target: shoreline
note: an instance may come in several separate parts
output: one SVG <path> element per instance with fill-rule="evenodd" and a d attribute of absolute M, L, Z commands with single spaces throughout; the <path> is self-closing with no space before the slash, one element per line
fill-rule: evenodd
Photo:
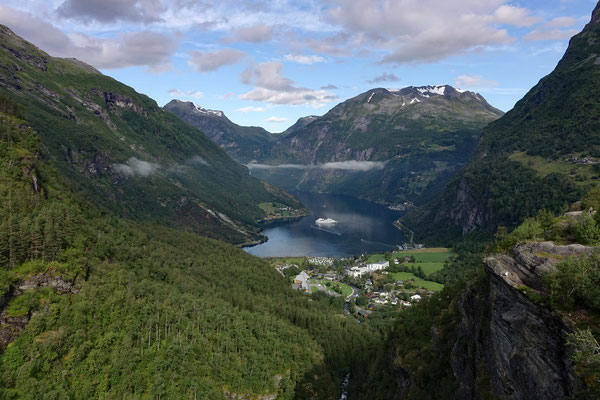
<path fill-rule="evenodd" d="M 302 215 L 282 217 L 277 217 L 269 218 L 258 221 L 258 223 L 261 227 L 259 234 L 264 230 L 264 227 L 280 223 L 292 222 L 308 216 L 310 213 L 307 209 Z M 253 241 L 241 243 L 235 246 L 242 249 L 244 248 L 253 247 L 265 243 L 270 239 L 267 236 L 261 235 L 261 238 Z"/>
<path fill-rule="evenodd" d="M 291 222 L 305 217 L 309 215 L 311 213 L 307 210 L 300 215 L 292 216 L 279 216 L 267 218 L 258 221 L 258 224 L 263 226 L 267 226 L 281 222 Z"/>
<path fill-rule="evenodd" d="M 414 244 L 414 232 L 404 225 L 398 220 L 393 221 L 393 225 L 404 234 L 406 235 L 410 234 L 410 239 L 408 243 Z"/>

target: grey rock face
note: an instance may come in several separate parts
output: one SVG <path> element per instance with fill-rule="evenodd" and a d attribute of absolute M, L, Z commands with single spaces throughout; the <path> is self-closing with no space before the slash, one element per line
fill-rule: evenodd
<path fill-rule="evenodd" d="M 492 219 L 492 215 L 490 211 L 481 206 L 481 205 L 473 195 L 467 181 L 461 180 L 455 193 L 455 198 L 446 214 L 446 209 L 439 210 L 435 221 L 439 221 L 448 217 L 457 224 L 456 225 L 461 227 L 463 234 L 469 233 L 479 227 L 484 226 Z"/>
<path fill-rule="evenodd" d="M 538 242 L 521 245 L 517 245 L 513 250 L 510 255 L 501 255 L 486 259 L 486 264 L 491 271 L 512 287 L 518 287 L 524 285 L 539 290 L 543 290 L 543 284 L 541 280 L 541 276 L 547 273 L 556 272 L 556 265 L 560 262 L 569 257 L 591 254 L 592 248 L 578 244 L 574 244 L 563 246 L 558 246 L 551 242 Z"/>
<path fill-rule="evenodd" d="M 576 383 L 576 376 L 571 364 L 566 343 L 569 327 L 549 310 L 533 302 L 516 288 L 524 284 L 542 289 L 541 275 L 554 270 L 562 258 L 590 253 L 592 249 L 581 245 L 558 246 L 550 242 L 517 245 L 510 255 L 486 258 L 487 273 L 486 286 L 473 285 L 463 293 L 457 305 L 461 320 L 458 327 L 457 340 L 452 351 L 452 368 L 459 383 L 458 398 L 479 399 L 491 394 L 497 399 L 516 400 L 531 400 L 566 399 L 571 395 Z"/>

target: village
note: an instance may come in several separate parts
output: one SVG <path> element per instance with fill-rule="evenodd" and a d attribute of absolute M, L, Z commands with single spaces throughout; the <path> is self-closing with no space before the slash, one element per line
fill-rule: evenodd
<path fill-rule="evenodd" d="M 272 258 L 271 262 L 282 275 L 288 278 L 293 288 L 309 295 L 323 294 L 344 299 L 346 312 L 362 319 L 376 316 L 372 313 L 398 311 L 407 308 L 442 289 L 443 285 L 435 281 L 435 273 L 443 268 L 445 260 L 452 254 L 445 248 L 427 249 L 420 245 L 410 246 L 406 251 L 404 246 L 398 246 L 398 250 L 394 252 L 366 255 L 350 258 L 336 259 L 329 257 Z"/>

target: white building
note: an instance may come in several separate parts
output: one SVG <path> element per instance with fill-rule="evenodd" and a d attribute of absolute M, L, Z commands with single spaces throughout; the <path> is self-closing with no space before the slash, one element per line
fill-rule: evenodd
<path fill-rule="evenodd" d="M 388 268 L 389 266 L 389 261 L 380 261 L 378 262 L 365 265 L 370 269 L 368 270 L 373 271 L 382 270 Z"/>
<path fill-rule="evenodd" d="M 379 262 L 367 264 L 362 266 L 357 266 L 350 268 L 347 272 L 347 274 L 353 277 L 359 277 L 365 274 L 370 273 L 381 270 L 383 270 L 389 267 L 389 261 L 379 261 Z"/>
<path fill-rule="evenodd" d="M 421 300 L 423 298 L 420 295 L 416 294 L 410 297 L 411 301 L 416 302 Z"/>
<path fill-rule="evenodd" d="M 310 287 L 309 281 L 310 277 L 308 275 L 305 271 L 302 271 L 301 273 L 297 275 L 294 279 L 294 284 L 291 286 L 297 290 L 308 292 L 311 290 Z"/>

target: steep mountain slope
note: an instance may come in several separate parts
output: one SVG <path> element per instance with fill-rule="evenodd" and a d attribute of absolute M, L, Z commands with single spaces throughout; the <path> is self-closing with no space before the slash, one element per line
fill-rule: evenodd
<path fill-rule="evenodd" d="M 342 314 L 343 300 L 317 296 L 310 297 L 291 290 L 290 283 L 265 262 L 230 245 L 193 234 L 153 224 L 120 219 L 97 208 L 72 189 L 59 171 L 46 162 L 40 135 L 23 119 L 25 110 L 0 95 L 0 399 L 76 399 L 107 398 L 124 399 L 235 399 L 302 398 L 333 399 L 339 396 L 339 385 L 348 371 L 358 377 L 371 352 L 370 346 L 382 339 L 378 333 Z"/>
<path fill-rule="evenodd" d="M 158 107 L 153 100 L 76 60 L 53 58 L 17 36 L 6 27 L 0 25 L 0 93 L 23 105 L 25 117 L 40 134 L 44 156 L 88 199 L 121 216 L 142 220 L 158 221 L 236 243 L 252 242 L 260 238 L 257 222 L 267 216 L 258 204 L 271 202 L 300 207 L 295 200 L 278 189 L 249 176 L 246 168 L 236 163 L 222 150 L 199 131 Z"/>
<path fill-rule="evenodd" d="M 544 78 L 502 118 L 489 125 L 485 130 L 480 145 L 467 166 L 448 186 L 442 198 L 428 207 L 406 218 L 405 222 L 413 227 L 424 237 L 440 232 L 439 240 L 475 231 L 491 233 L 500 225 L 513 227 L 542 207 L 556 211 L 581 195 L 585 188 L 600 181 L 600 100 L 600 8 L 596 6 L 591 21 L 582 32 L 572 38 L 566 53 L 553 72 Z"/>
<path fill-rule="evenodd" d="M 163 108 L 179 117 L 204 133 L 212 140 L 224 149 L 233 158 L 244 164 L 263 157 L 264 154 L 269 152 L 276 140 L 276 136 L 259 127 L 246 127 L 240 126 L 232 122 L 226 117 L 222 111 L 211 110 L 207 110 L 198 106 L 191 102 L 173 100 L 167 104 Z"/>
<path fill-rule="evenodd" d="M 402 313 L 390 339 L 388 355 L 373 375 L 372 382 L 364 381 L 362 398 L 401 399 L 466 399 L 529 400 L 598 399 L 600 395 L 600 300 L 600 213 L 589 212 L 589 207 L 600 208 L 600 188 L 596 187 L 582 199 L 582 207 L 585 211 L 571 212 L 555 217 L 543 210 L 534 218 L 529 218 L 512 232 L 499 235 L 479 265 L 471 266 L 471 275 L 445 287 L 441 293 Z M 376 384 L 385 376 L 389 385 Z"/>
<path fill-rule="evenodd" d="M 467 160 L 475 146 L 483 126 L 501 116 L 502 112 L 490 106 L 481 95 L 457 90 L 447 85 L 410 87 L 396 91 L 373 89 L 341 103 L 321 117 L 304 119 L 282 134 L 268 156 L 259 161 L 270 166 L 253 169 L 252 174 L 287 189 L 300 189 L 334 193 L 365 198 L 391 204 L 403 203 L 407 201 L 422 203 L 428 200 Z M 293 169 L 288 165 L 283 168 L 272 167 L 281 164 L 299 164 Z"/>
<path fill-rule="evenodd" d="M 314 119 L 304 127 L 297 128 L 290 132 L 279 145 L 282 153 L 288 152 L 293 155 L 293 161 L 305 164 L 352 160 L 371 160 L 384 161 L 399 156 L 421 151 L 436 144 L 440 146 L 455 146 L 458 139 L 467 140 L 468 133 L 475 134 L 486 124 L 502 115 L 500 111 L 490 106 L 480 95 L 470 92 L 461 92 L 447 85 L 440 86 L 409 87 L 396 91 L 392 91 L 380 88 L 367 91 L 336 106 L 322 117 Z"/>

